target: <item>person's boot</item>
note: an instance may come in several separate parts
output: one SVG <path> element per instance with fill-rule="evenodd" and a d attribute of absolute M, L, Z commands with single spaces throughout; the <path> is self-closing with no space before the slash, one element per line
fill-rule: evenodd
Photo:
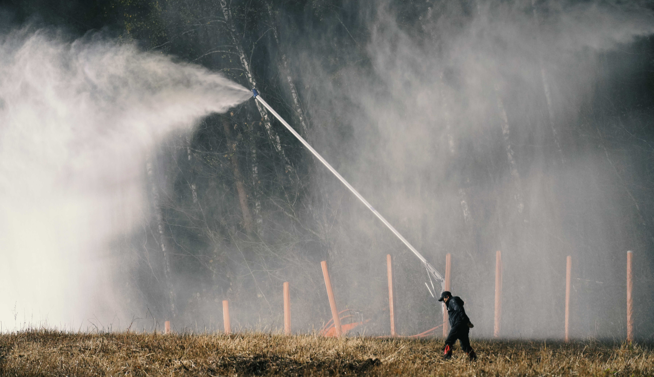
<path fill-rule="evenodd" d="M 447 360 L 451 359 L 452 355 L 452 349 L 450 345 L 446 345 L 444 349 L 443 359 Z"/>
<path fill-rule="evenodd" d="M 470 361 L 475 361 L 477 360 L 477 356 L 474 350 L 471 350 L 471 351 L 467 353 Z"/>

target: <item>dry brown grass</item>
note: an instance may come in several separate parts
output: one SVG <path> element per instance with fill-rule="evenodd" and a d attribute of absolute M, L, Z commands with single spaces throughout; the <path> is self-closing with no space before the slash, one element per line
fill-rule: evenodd
<path fill-rule="evenodd" d="M 441 359 L 442 340 L 381 339 L 352 337 L 339 339 L 325 338 L 315 335 L 288 336 L 261 334 L 211 335 L 161 335 L 124 333 L 102 334 L 68 334 L 50 331 L 30 331 L 14 334 L 0 335 L 0 376 L 89 376 L 132 375 L 136 376 L 169 375 L 227 376 L 242 375 L 418 375 L 457 376 L 536 375 L 654 376 L 654 350 L 649 346 L 592 342 L 562 343 L 517 341 L 472 341 L 480 360 L 471 364 L 460 350 L 455 350 L 455 357 L 448 362 Z"/>

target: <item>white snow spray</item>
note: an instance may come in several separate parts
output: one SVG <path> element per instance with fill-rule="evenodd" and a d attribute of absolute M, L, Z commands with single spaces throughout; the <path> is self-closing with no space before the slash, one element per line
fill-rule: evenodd
<path fill-rule="evenodd" d="M 133 45 L 117 44 L 97 34 L 70 42 L 51 31 L 35 31 L 28 28 L 0 35 L 0 256 L 0 320 L 3 331 L 38 326 L 74 329 L 94 318 L 100 324 L 110 321 L 118 302 L 110 278 L 112 269 L 125 268 L 107 255 L 111 242 L 134 229 L 147 217 L 143 185 L 146 157 L 159 140 L 176 130 L 190 130 L 197 119 L 213 112 L 222 112 L 251 97 L 249 91 L 219 75 L 197 66 L 177 63 L 164 55 L 142 52 Z"/>
<path fill-rule="evenodd" d="M 653 13 L 640 2 L 592 1 L 579 2 L 523 1 L 427 1 L 416 4 L 414 16 L 396 1 L 379 0 L 354 9 L 367 24 L 354 30 L 334 20 L 334 29 L 343 32 L 343 43 L 335 43 L 333 35 L 314 33 L 288 51 L 287 56 L 305 56 L 292 62 L 305 96 L 312 124 L 311 144 L 441 272 L 448 252 L 452 255 L 452 292 L 464 298 L 475 327 L 474 336 L 494 336 L 495 258 L 498 249 L 503 253 L 502 336 L 532 338 L 563 337 L 566 256 L 573 256 L 574 337 L 623 337 L 624 304 L 605 297 L 623 297 L 625 251 L 634 248 L 640 216 L 637 202 L 624 188 L 626 182 L 640 182 L 630 161 L 621 162 L 618 175 L 612 159 L 624 151 L 607 151 L 593 135 L 624 120 L 611 119 L 599 107 L 608 79 L 633 74 L 628 64 L 609 66 L 607 56 L 624 49 L 625 62 L 634 42 L 654 33 Z M 385 253 L 393 255 L 396 305 L 396 316 L 405 335 L 429 329 L 423 319 L 439 310 L 426 288 L 424 271 L 413 269 L 414 258 L 349 199 L 325 200 L 325 213 L 340 212 L 328 236 L 334 271 L 341 271 L 339 299 L 361 308 L 387 308 L 384 263 Z M 339 192 L 326 179 L 315 186 L 318 193 Z M 330 55 L 352 57 L 349 63 L 325 63 Z"/>

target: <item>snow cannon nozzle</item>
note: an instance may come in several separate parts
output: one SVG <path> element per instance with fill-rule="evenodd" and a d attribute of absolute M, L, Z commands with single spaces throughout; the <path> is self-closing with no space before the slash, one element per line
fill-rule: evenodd
<path fill-rule="evenodd" d="M 252 90 L 253 94 L 253 98 L 255 98 L 259 95 L 258 91 L 254 88 Z"/>

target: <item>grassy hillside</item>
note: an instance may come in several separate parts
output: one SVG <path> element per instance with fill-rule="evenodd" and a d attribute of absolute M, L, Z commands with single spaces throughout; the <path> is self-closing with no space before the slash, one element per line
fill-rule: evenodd
<path fill-rule="evenodd" d="M 69 334 L 47 331 L 31 331 L 12 334 L 0 335 L 0 376 L 93 376 L 126 375 L 140 376 L 163 375 L 231 376 L 240 375 L 428 375 L 458 376 L 501 375 L 574 375 L 627 376 L 654 375 L 654 349 L 648 346 L 591 342 L 578 342 L 566 344 L 537 341 L 472 341 L 480 360 L 471 364 L 458 348 L 452 361 L 441 360 L 442 339 L 425 340 L 360 338 L 326 338 L 314 335 L 288 336 L 260 334 L 212 335 L 159 335 L 126 333 L 104 334 Z"/>

